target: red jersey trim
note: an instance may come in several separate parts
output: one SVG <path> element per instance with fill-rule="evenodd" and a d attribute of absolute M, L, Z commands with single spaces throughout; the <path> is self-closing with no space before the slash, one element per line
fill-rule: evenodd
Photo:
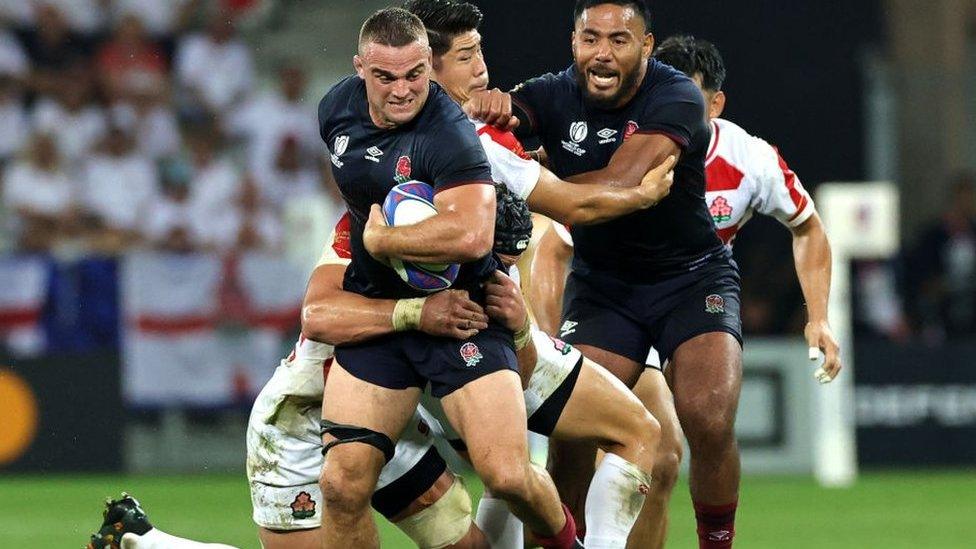
<path fill-rule="evenodd" d="M 785 184 L 789 192 L 790 197 L 798 212 L 802 212 L 807 200 L 806 194 L 799 191 L 796 186 L 796 174 L 791 170 L 777 150 L 776 151 L 779 166 L 784 176 Z"/>
<path fill-rule="evenodd" d="M 521 143 L 511 131 L 504 131 L 492 126 L 484 125 L 477 131 L 478 135 L 488 135 L 491 140 L 497 144 L 505 148 L 514 154 L 525 160 L 531 160 Z"/>

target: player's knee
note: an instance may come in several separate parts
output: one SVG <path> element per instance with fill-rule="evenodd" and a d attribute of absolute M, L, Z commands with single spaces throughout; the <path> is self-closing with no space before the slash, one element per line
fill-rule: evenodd
<path fill-rule="evenodd" d="M 328 453 L 319 479 L 319 483 L 326 506 L 338 512 L 354 513 L 369 507 L 379 469 L 383 462 L 362 448 L 357 448 L 353 445 L 344 445 L 333 449 Z"/>
<path fill-rule="evenodd" d="M 683 420 L 683 425 L 689 444 L 693 450 L 697 449 L 720 448 L 735 442 L 734 425 L 734 413 L 721 411 L 710 413 L 706 410 L 696 410 L 687 415 Z"/>
<path fill-rule="evenodd" d="M 652 490 L 665 497 L 671 493 L 678 479 L 681 461 L 683 457 L 683 446 L 681 440 L 677 437 L 664 437 L 659 442 L 657 449 L 652 475 L 653 479 Z"/>
<path fill-rule="evenodd" d="M 530 481 L 529 477 L 531 473 L 529 467 L 515 464 L 500 462 L 496 465 L 487 467 L 483 470 L 479 470 L 479 474 L 486 489 L 495 497 L 506 501 L 527 499 Z"/>
<path fill-rule="evenodd" d="M 620 428 L 616 432 L 613 444 L 603 450 L 615 453 L 635 462 L 643 461 L 643 456 L 654 456 L 659 443 L 662 429 L 660 423 L 642 406 L 637 406 L 626 415 L 627 419 L 620 424 Z"/>

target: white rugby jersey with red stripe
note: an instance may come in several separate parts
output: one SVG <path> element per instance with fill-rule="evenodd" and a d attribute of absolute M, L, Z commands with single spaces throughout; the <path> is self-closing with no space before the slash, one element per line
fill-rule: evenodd
<path fill-rule="evenodd" d="M 739 229 L 757 212 L 774 217 L 788 227 L 795 227 L 806 221 L 815 212 L 814 203 L 797 176 L 788 166 L 775 148 L 765 141 L 749 134 L 739 126 L 727 120 L 716 118 L 711 121 L 712 135 L 705 162 L 706 170 L 706 202 L 721 240 L 730 248 Z"/>
<path fill-rule="evenodd" d="M 517 138 L 512 132 L 499 129 L 477 121 L 473 121 L 489 162 L 494 181 L 504 184 L 515 194 L 523 200 L 527 199 L 534 189 L 541 174 L 541 165 L 530 158 Z"/>

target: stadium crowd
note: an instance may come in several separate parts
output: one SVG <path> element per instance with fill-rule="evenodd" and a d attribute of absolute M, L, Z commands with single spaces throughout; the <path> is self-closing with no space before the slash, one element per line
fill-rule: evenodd
<path fill-rule="evenodd" d="M 305 101 L 306 76 L 301 65 L 281 63 L 273 90 L 258 88 L 253 50 L 238 35 L 236 23 L 267 2 L 224 0 L 218 2 L 134 0 L 28 0 L 0 4 L 0 117 L 4 130 L 0 139 L 4 239 L 9 250 L 58 254 L 68 249 L 115 255 L 140 245 L 175 252 L 207 251 L 279 250 L 282 246 L 284 201 L 320 194 L 337 201 L 325 179 L 317 133 L 314 101 Z"/>

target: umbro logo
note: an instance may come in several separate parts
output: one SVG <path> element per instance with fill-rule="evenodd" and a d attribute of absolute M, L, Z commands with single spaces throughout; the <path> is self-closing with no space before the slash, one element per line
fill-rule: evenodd
<path fill-rule="evenodd" d="M 384 154 L 382 150 L 375 146 L 367 148 L 365 159 L 378 163 L 380 162 L 379 157 Z"/>
<path fill-rule="evenodd" d="M 601 138 L 598 144 L 607 144 L 616 142 L 617 131 L 609 128 L 605 128 L 597 132 L 597 136 Z"/>
<path fill-rule="evenodd" d="M 575 332 L 578 325 L 578 322 L 567 320 L 562 325 L 560 329 L 560 337 L 565 337 Z"/>

